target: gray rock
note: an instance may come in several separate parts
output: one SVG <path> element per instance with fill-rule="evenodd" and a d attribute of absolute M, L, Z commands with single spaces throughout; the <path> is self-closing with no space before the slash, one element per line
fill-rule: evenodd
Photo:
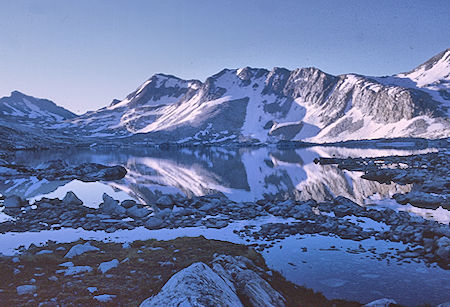
<path fill-rule="evenodd" d="M 113 301 L 116 296 L 117 295 L 103 294 L 101 295 L 99 295 L 92 297 L 96 300 L 100 302 L 105 303 Z"/>
<path fill-rule="evenodd" d="M 333 209 L 332 209 L 337 217 L 343 217 L 349 215 L 354 215 L 360 212 L 364 211 L 364 209 L 356 203 L 347 198 L 346 198 L 342 196 L 339 196 L 334 199 L 334 205 Z"/>
<path fill-rule="evenodd" d="M 12 195 L 6 197 L 3 204 L 4 204 L 5 208 L 20 208 L 27 202 L 20 197 L 16 195 Z"/>
<path fill-rule="evenodd" d="M 169 195 L 164 195 L 159 198 L 158 199 L 156 202 L 157 205 L 162 208 L 171 208 L 173 206 L 173 202 Z"/>
<path fill-rule="evenodd" d="M 72 258 L 74 257 L 90 251 L 99 251 L 100 249 L 94 246 L 93 246 L 88 242 L 84 243 L 86 244 L 78 244 L 72 247 L 67 253 L 64 257 L 65 258 Z"/>
<path fill-rule="evenodd" d="M 238 307 L 243 305 L 237 295 L 234 287 L 227 282 L 204 263 L 198 262 L 182 270 L 171 277 L 158 294 L 147 299 L 141 303 L 140 307 L 177 306 L 229 306 Z"/>
<path fill-rule="evenodd" d="M 66 269 L 64 275 L 67 276 L 79 275 L 80 274 L 90 272 L 92 271 L 92 267 L 88 266 L 71 266 Z"/>
<path fill-rule="evenodd" d="M 235 257 L 227 255 L 220 255 L 215 258 L 213 262 L 213 271 L 240 291 L 249 301 L 249 306 L 259 306 L 263 307 L 276 306 L 285 306 L 285 299 L 281 294 L 272 288 L 270 284 L 261 277 L 254 271 L 255 267 L 252 261 L 247 258 L 240 256 Z"/>
<path fill-rule="evenodd" d="M 100 204 L 99 209 L 103 211 L 105 213 L 110 214 L 123 215 L 126 213 L 126 209 L 120 206 L 118 201 L 113 199 L 112 197 L 105 193 L 103 195 L 103 202 L 104 203 Z"/>
<path fill-rule="evenodd" d="M 163 224 L 163 220 L 157 217 L 150 217 L 144 224 L 145 227 L 149 229 L 157 229 L 161 228 L 162 224 Z"/>
<path fill-rule="evenodd" d="M 291 211 L 290 210 L 292 216 L 297 219 L 305 219 L 314 214 L 310 205 L 305 203 L 306 204 L 297 205 L 292 208 Z"/>
<path fill-rule="evenodd" d="M 69 192 L 68 191 L 62 201 L 64 205 L 65 204 L 80 205 L 81 205 L 84 203 L 76 196 L 74 192 L 70 191 Z"/>
<path fill-rule="evenodd" d="M 17 292 L 18 295 L 22 295 L 33 294 L 35 291 L 36 293 L 37 287 L 34 285 L 21 285 L 16 288 Z"/>
<path fill-rule="evenodd" d="M 127 209 L 136 205 L 137 205 L 136 201 L 134 200 L 126 199 L 128 200 L 125 200 L 121 202 L 121 206 Z"/>
<path fill-rule="evenodd" d="M 378 300 L 374 301 L 373 301 L 363 306 L 364 307 L 388 307 L 392 304 L 397 304 L 396 300 L 385 298 L 381 299 Z"/>
<path fill-rule="evenodd" d="M 131 217 L 136 218 L 142 218 L 148 215 L 151 212 L 146 208 L 139 208 L 136 206 L 134 206 L 127 209 L 126 210 L 126 214 Z"/>
<path fill-rule="evenodd" d="M 219 228 L 217 229 L 223 228 L 227 226 L 228 226 L 228 222 L 224 220 L 220 220 L 212 218 L 210 218 L 204 222 L 204 225 L 209 228 Z"/>
<path fill-rule="evenodd" d="M 98 270 L 102 272 L 102 274 L 104 274 L 110 270 L 118 266 L 119 265 L 119 261 L 117 259 L 113 259 L 113 260 L 105 262 L 103 262 L 98 266 Z"/>
<path fill-rule="evenodd" d="M 173 211 L 169 208 L 168 208 L 161 210 L 157 212 L 156 212 L 154 216 L 162 219 L 167 219 L 165 218 L 169 217 L 172 212 Z"/>
<path fill-rule="evenodd" d="M 211 211 L 217 207 L 219 205 L 216 203 L 207 203 L 203 205 L 197 210 L 207 212 Z"/>
<path fill-rule="evenodd" d="M 42 250 L 37 253 L 36 254 L 36 255 L 49 254 L 53 253 L 53 251 L 51 250 Z"/>
<path fill-rule="evenodd" d="M 449 260 L 450 258 L 450 239 L 447 237 L 442 237 L 436 241 L 437 248 L 436 253 L 440 258 Z"/>

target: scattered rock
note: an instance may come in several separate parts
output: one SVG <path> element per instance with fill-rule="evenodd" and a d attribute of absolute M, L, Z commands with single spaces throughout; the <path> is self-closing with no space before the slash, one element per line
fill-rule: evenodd
<path fill-rule="evenodd" d="M 169 195 L 164 195 L 157 199 L 156 203 L 159 207 L 164 208 L 171 208 L 173 206 L 173 202 Z"/>
<path fill-rule="evenodd" d="M 36 255 L 49 254 L 53 253 L 53 251 L 51 250 L 42 250 L 38 252 L 37 251 Z"/>
<path fill-rule="evenodd" d="M 19 295 L 23 295 L 32 294 L 36 292 L 37 288 L 35 285 L 21 285 L 16 288 L 18 296 Z"/>
<path fill-rule="evenodd" d="M 163 224 L 163 220 L 157 217 L 150 217 L 144 224 L 145 227 L 149 229 L 157 229 L 161 228 L 162 224 Z"/>
<path fill-rule="evenodd" d="M 69 192 L 68 191 L 62 201 L 64 205 L 65 204 L 80 205 L 81 205 L 84 203 L 76 196 L 74 192 L 70 191 Z"/>
<path fill-rule="evenodd" d="M 126 209 L 120 206 L 118 201 L 113 199 L 112 197 L 105 193 L 103 195 L 103 202 L 104 203 L 100 204 L 99 209 L 103 211 L 105 213 L 110 214 L 123 215 L 126 213 Z"/>
<path fill-rule="evenodd" d="M 64 275 L 67 276 L 77 275 L 83 273 L 90 272 L 92 271 L 92 267 L 88 266 L 72 266 L 68 268 L 65 271 Z"/>
<path fill-rule="evenodd" d="M 449 259 L 450 261 L 450 238 L 446 237 L 442 237 L 436 241 L 437 248 L 436 253 L 439 257 L 448 261 Z"/>
<path fill-rule="evenodd" d="M 72 258 L 74 257 L 90 251 L 99 251 L 99 248 L 96 247 L 91 245 L 89 242 L 84 243 L 86 244 L 78 244 L 72 247 L 65 256 L 65 258 Z"/>
<path fill-rule="evenodd" d="M 127 199 L 129 200 L 125 200 L 121 202 L 121 206 L 127 209 L 138 204 L 135 202 L 137 201 L 133 200 Z"/>
<path fill-rule="evenodd" d="M 392 303 L 392 305 L 396 305 L 397 303 L 395 300 L 386 298 L 383 298 L 369 303 L 363 306 L 364 307 L 389 307 Z"/>
<path fill-rule="evenodd" d="M 101 295 L 99 295 L 92 297 L 96 300 L 100 302 L 105 303 L 113 301 L 116 296 L 117 295 L 103 294 Z"/>
<path fill-rule="evenodd" d="M 146 216 L 150 213 L 148 209 L 146 208 L 138 208 L 136 205 L 127 209 L 126 210 L 126 214 L 131 217 L 136 218 L 142 218 Z"/>
<path fill-rule="evenodd" d="M 106 262 L 101 263 L 98 267 L 98 270 L 102 272 L 102 274 L 106 274 L 105 273 L 113 268 L 117 267 L 119 265 L 119 261 L 117 259 L 113 259 L 113 260 Z"/>

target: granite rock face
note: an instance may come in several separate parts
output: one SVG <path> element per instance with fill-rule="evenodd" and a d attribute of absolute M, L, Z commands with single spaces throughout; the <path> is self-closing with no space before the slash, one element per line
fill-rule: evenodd
<path fill-rule="evenodd" d="M 247 258 L 240 256 L 235 257 L 231 256 L 220 255 L 212 262 L 212 268 L 201 262 L 197 262 L 173 275 L 157 295 L 149 298 L 142 302 L 141 307 L 154 306 L 245 306 L 240 299 L 245 297 L 246 305 L 270 307 L 271 306 L 285 306 L 285 300 L 282 295 L 272 288 L 268 282 L 258 275 L 257 271 L 262 269 L 257 267 Z"/>

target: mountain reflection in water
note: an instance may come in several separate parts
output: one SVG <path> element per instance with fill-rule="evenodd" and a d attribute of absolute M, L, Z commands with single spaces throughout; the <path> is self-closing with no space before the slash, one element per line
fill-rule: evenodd
<path fill-rule="evenodd" d="M 83 194 L 90 195 L 91 203 L 95 200 L 101 201 L 101 195 L 105 192 L 119 199 L 130 197 L 152 206 L 159 193 L 179 194 L 190 197 L 220 192 L 235 201 L 254 201 L 260 199 L 292 198 L 298 200 L 313 199 L 317 201 L 329 200 L 340 195 L 344 196 L 362 205 L 368 205 L 375 199 L 379 200 L 388 199 L 395 193 L 404 193 L 412 190 L 412 185 L 382 184 L 360 178 L 362 173 L 343 170 L 334 165 L 320 165 L 313 162 L 316 157 L 371 157 L 394 155 L 406 155 L 429 152 L 430 150 L 356 149 L 333 147 L 315 147 L 293 150 L 280 150 L 270 147 L 233 149 L 213 147 L 211 148 L 186 148 L 164 151 L 155 149 L 141 150 L 87 150 L 55 152 L 21 152 L 16 154 L 15 163 L 33 167 L 50 160 L 63 159 L 72 164 L 79 164 L 85 162 L 93 162 L 111 165 L 119 164 L 125 167 L 129 173 L 121 180 L 109 182 L 85 183 L 39 180 L 35 178 L 7 179 L 0 182 L 0 193 L 7 195 L 16 194 L 33 199 L 38 199 L 43 196 L 50 197 L 63 197 L 69 184 L 73 191 L 84 201 Z M 96 183 L 96 188 L 88 187 Z M 90 204 L 94 207 L 99 204 Z"/>

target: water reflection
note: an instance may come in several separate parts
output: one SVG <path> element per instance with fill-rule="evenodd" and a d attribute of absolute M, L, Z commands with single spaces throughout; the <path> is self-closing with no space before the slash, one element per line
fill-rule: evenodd
<path fill-rule="evenodd" d="M 237 201 L 252 201 L 264 198 L 282 198 L 289 197 L 299 200 L 314 199 L 318 201 L 328 200 L 339 195 L 349 198 L 363 205 L 372 203 L 376 200 L 389 199 L 394 193 L 411 191 L 412 185 L 382 184 L 360 178 L 361 173 L 342 170 L 333 165 L 317 165 L 312 161 L 318 157 L 341 157 L 403 155 L 427 152 L 421 151 L 383 149 L 351 149 L 332 147 L 316 147 L 293 150 L 279 150 L 275 148 L 266 147 L 256 149 L 186 148 L 180 150 L 164 151 L 154 149 L 144 150 L 107 150 L 103 151 L 85 150 L 66 152 L 27 152 L 17 153 L 15 160 L 17 164 L 24 164 L 32 167 L 49 160 L 64 159 L 73 165 L 85 162 L 93 162 L 111 165 L 120 164 L 129 171 L 124 179 L 112 182 L 90 183 L 39 180 L 33 177 L 7 180 L 0 182 L 0 192 L 5 195 L 18 194 L 34 200 L 44 195 L 61 198 L 66 191 L 71 190 L 93 203 L 95 199 L 101 202 L 101 195 L 104 191 L 121 200 L 127 196 L 151 205 L 159 192 L 185 195 L 189 197 L 221 192 L 231 199 Z"/>

